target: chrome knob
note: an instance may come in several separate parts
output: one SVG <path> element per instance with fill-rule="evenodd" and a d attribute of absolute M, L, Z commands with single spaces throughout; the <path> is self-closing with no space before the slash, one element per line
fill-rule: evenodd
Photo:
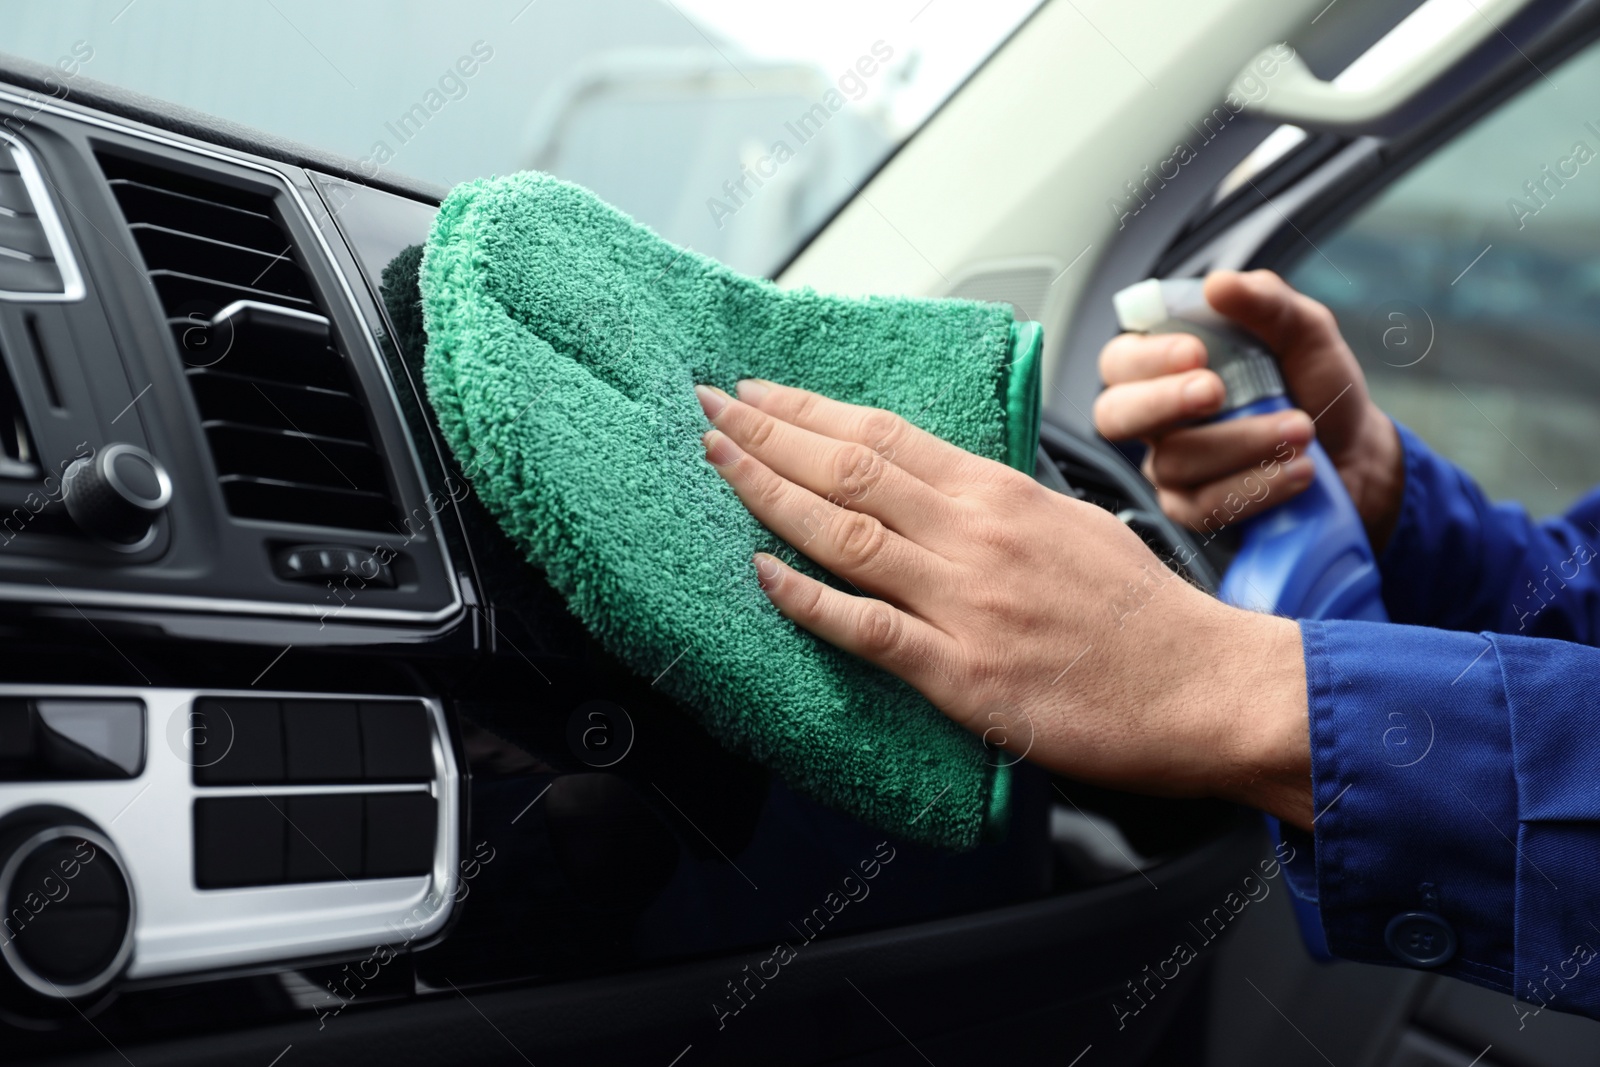
<path fill-rule="evenodd" d="M 146 548 L 155 540 L 158 518 L 172 498 L 172 483 L 163 465 L 145 450 L 127 443 L 109 444 L 92 455 L 78 459 L 67 468 L 62 479 L 63 500 L 68 513 L 82 530 L 116 550 L 132 552 Z"/>

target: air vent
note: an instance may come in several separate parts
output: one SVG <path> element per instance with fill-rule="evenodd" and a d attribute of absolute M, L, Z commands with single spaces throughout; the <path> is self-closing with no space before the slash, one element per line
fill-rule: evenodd
<path fill-rule="evenodd" d="M 239 517 L 312 525 L 370 529 L 388 527 L 395 515 L 386 469 L 354 379 L 291 237 L 278 217 L 272 196 L 105 153 L 98 158 L 142 255 L 176 341 L 229 511 Z"/>
<path fill-rule="evenodd" d="M 1011 304 L 1016 321 L 1036 320 L 1042 317 L 1052 283 L 1062 272 L 1061 265 L 1053 260 L 1023 259 L 986 263 L 981 268 L 961 275 L 945 296 L 976 301 Z"/>

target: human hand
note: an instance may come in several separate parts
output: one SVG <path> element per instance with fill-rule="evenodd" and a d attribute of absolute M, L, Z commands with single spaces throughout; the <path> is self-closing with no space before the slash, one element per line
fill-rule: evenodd
<path fill-rule="evenodd" d="M 1400 443 L 1392 422 L 1371 400 L 1360 366 L 1327 307 L 1297 292 L 1273 272 L 1261 270 L 1244 273 L 1220 270 L 1207 276 L 1204 295 L 1213 308 L 1253 333 L 1277 356 L 1290 395 L 1306 409 L 1251 416 L 1200 426 L 1189 423 L 1217 412 L 1225 397 L 1221 378 L 1205 367 L 1206 349 L 1197 337 L 1185 334 L 1123 334 L 1106 343 L 1100 355 L 1100 372 L 1107 387 L 1093 408 L 1096 428 L 1109 439 L 1142 439 L 1148 447 L 1142 471 L 1157 488 L 1162 509 L 1176 521 L 1196 530 L 1207 520 L 1237 520 L 1265 510 L 1306 489 L 1313 476 L 1310 456 L 1301 454 L 1283 465 L 1269 495 L 1258 496 L 1244 482 L 1285 455 L 1285 444 L 1300 452 L 1315 434 L 1341 476 L 1361 516 L 1374 550 L 1382 550 L 1397 520 L 1404 486 Z M 1231 495 L 1235 508 L 1223 505 Z"/>
<path fill-rule="evenodd" d="M 762 553 L 755 560 L 762 587 L 781 613 L 821 637 L 902 677 L 956 722 L 1019 755 L 1075 778 L 1153 794 L 1227 796 L 1308 826 L 1311 800 L 1306 691 L 1298 626 L 1291 621 L 1227 607 L 1170 572 L 1129 528 L 1105 510 L 1050 491 L 1019 471 L 961 450 L 882 410 L 858 407 L 774 383 L 744 381 L 737 399 L 703 385 L 696 392 L 714 428 L 706 436 L 707 456 L 757 519 L 863 595 L 841 592 Z"/>

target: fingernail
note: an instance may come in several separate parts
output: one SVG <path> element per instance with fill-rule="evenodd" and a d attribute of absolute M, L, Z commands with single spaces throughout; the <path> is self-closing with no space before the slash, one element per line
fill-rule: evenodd
<path fill-rule="evenodd" d="M 707 460 L 716 466 L 725 466 L 739 457 L 739 449 L 722 431 L 712 430 L 703 435 L 702 440 L 705 447 Z"/>
<path fill-rule="evenodd" d="M 724 391 L 713 386 L 695 385 L 694 390 L 701 407 L 707 418 L 714 421 L 717 416 L 724 408 L 730 398 Z"/>
<path fill-rule="evenodd" d="M 1199 375 L 1188 382 L 1182 387 L 1181 396 L 1184 404 L 1192 410 L 1206 409 L 1214 405 L 1218 400 L 1216 379 L 1209 375 Z"/>
<path fill-rule="evenodd" d="M 776 558 L 766 553 L 757 553 L 754 557 L 754 562 L 756 566 L 759 585 L 764 592 L 771 593 L 776 589 L 781 580 L 782 574 L 782 567 Z"/>
<path fill-rule="evenodd" d="M 740 400 L 750 404 L 757 404 L 770 393 L 772 383 L 761 379 L 744 379 L 737 382 L 736 387 L 736 392 Z"/>
<path fill-rule="evenodd" d="M 1313 432 L 1313 427 L 1309 417 L 1302 413 L 1295 413 L 1282 419 L 1277 423 L 1275 431 L 1283 441 L 1291 443 L 1302 443 L 1311 439 Z"/>

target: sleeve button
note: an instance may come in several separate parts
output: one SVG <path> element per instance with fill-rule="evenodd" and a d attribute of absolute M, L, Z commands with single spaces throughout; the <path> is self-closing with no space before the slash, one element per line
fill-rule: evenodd
<path fill-rule="evenodd" d="M 1455 955 L 1457 944 L 1456 935 L 1448 922 L 1438 915 L 1428 912 L 1413 911 L 1398 914 L 1389 921 L 1385 930 L 1385 944 L 1400 961 L 1412 966 L 1426 968 L 1436 967 L 1450 960 Z"/>

